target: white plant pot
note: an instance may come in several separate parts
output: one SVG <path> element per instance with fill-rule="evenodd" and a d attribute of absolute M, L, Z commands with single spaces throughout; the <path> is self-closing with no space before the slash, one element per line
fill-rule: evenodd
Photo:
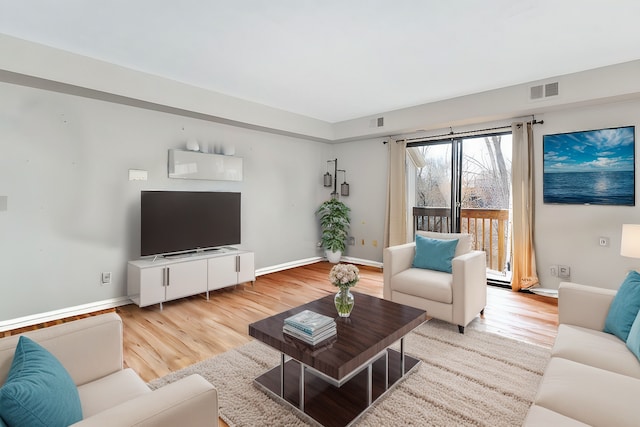
<path fill-rule="evenodd" d="M 336 264 L 339 263 L 340 259 L 341 259 L 342 253 L 341 251 L 335 251 L 325 250 L 325 254 L 327 259 L 330 263 Z"/>

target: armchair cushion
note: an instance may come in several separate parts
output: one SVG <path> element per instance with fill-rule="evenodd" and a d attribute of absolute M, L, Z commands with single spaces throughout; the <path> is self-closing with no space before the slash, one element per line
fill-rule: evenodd
<path fill-rule="evenodd" d="M 0 390 L 0 416 L 10 425 L 41 426 L 66 426 L 82 420 L 82 410 L 79 396 L 76 386 L 67 371 L 57 359 L 47 350 L 27 337 L 21 336 L 16 347 L 13 360 L 5 383 Z"/>
<path fill-rule="evenodd" d="M 640 273 L 632 270 L 627 276 L 622 284 L 613 300 L 605 321 L 604 332 L 610 333 L 615 335 L 622 340 L 626 342 L 632 325 L 640 309 Z"/>
<path fill-rule="evenodd" d="M 427 270 L 414 268 L 410 268 L 395 275 L 391 286 L 393 291 L 422 298 L 428 300 L 435 301 L 447 304 L 451 304 L 453 299 L 452 292 L 452 283 L 453 279 L 451 274 L 433 270 Z"/>
<path fill-rule="evenodd" d="M 416 249 L 413 263 L 413 267 L 418 268 L 440 271 L 448 273 L 452 272 L 451 262 L 454 256 L 458 241 L 457 239 L 435 239 L 418 235 L 416 237 Z"/>

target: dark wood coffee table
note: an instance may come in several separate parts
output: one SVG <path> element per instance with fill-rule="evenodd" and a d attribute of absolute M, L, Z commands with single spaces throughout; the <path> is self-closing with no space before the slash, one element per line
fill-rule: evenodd
<path fill-rule="evenodd" d="M 353 422 L 374 402 L 388 391 L 419 364 L 419 360 L 404 354 L 404 336 L 427 319 L 425 311 L 353 291 L 355 299 L 355 306 L 349 318 L 338 318 L 334 304 L 333 294 L 249 325 L 249 335 L 281 352 L 281 364 L 255 379 L 254 384 L 278 400 L 291 406 L 309 418 L 325 426 L 346 426 Z M 337 336 L 314 347 L 283 333 L 284 319 L 306 309 L 336 318 Z M 388 348 L 397 341 L 401 341 L 399 351 Z"/>

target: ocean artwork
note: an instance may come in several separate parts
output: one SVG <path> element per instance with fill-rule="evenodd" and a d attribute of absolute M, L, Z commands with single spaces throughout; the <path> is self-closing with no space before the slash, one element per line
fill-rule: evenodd
<path fill-rule="evenodd" d="M 614 128 L 549 135 L 543 135 L 543 150 L 544 154 L 543 169 L 543 203 L 560 204 L 582 204 L 635 206 L 635 126 Z"/>

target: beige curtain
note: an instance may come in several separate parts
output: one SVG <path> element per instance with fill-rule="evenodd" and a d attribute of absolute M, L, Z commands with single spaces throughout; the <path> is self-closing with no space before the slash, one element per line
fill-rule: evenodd
<path fill-rule="evenodd" d="M 388 165 L 388 179 L 386 205 L 384 247 L 393 246 L 406 243 L 407 227 L 406 171 L 406 142 L 391 139 L 387 144 L 389 148 Z"/>
<path fill-rule="evenodd" d="M 513 123 L 512 128 L 513 142 L 512 162 L 513 160 L 512 175 L 513 209 L 513 265 L 512 290 L 516 291 L 532 287 L 538 283 L 533 235 L 534 237 L 534 186 L 533 163 L 533 136 L 531 123 Z"/>

